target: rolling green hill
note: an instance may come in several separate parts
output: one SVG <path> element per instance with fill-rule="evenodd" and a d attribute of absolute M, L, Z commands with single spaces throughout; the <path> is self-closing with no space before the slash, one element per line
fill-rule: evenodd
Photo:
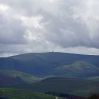
<path fill-rule="evenodd" d="M 88 80 L 99 81 L 99 76 L 93 76 L 95 77 L 91 77 L 87 78 Z"/>
<path fill-rule="evenodd" d="M 12 77 L 16 78 L 20 78 L 21 80 L 26 82 L 29 83 L 30 83 L 40 80 L 40 78 L 38 78 L 29 74 L 17 71 L 7 70 L 0 70 L 0 74 L 6 75 Z"/>
<path fill-rule="evenodd" d="M 69 53 L 48 52 L 50 53 L 35 53 L 23 54 L 15 56 L 4 58 L 0 58 L 0 72 L 1 78 L 2 78 L 0 82 L 3 81 L 3 82 L 4 83 L 0 83 L 0 88 L 4 87 L 7 88 L 14 88 L 26 90 L 43 93 L 51 91 L 51 92 L 55 92 L 71 94 L 83 96 L 88 96 L 90 92 L 94 92 L 99 93 L 99 83 L 98 79 L 99 73 L 99 56 L 89 55 L 67 54 Z M 29 83 L 15 84 L 15 81 L 16 82 L 18 82 L 18 80 L 24 81 Z M 14 84 L 5 84 L 4 82 L 9 82 L 11 80 L 12 82 L 10 83 L 14 83 Z M 22 97 L 20 97 L 22 98 L 18 97 L 16 98 L 19 99 L 26 99 Z M 17 99 L 15 98 L 9 97 L 7 98 L 13 99 Z M 48 79 L 45 79 L 43 80 L 39 78 L 46 78 Z M 36 98 L 39 99 L 44 99 L 42 98 Z M 51 77 L 53 78 L 48 78 L 46 77 Z M 10 92 L 9 90 L 8 94 Z"/>
<path fill-rule="evenodd" d="M 42 93 L 49 92 L 63 93 L 75 95 L 80 96 L 87 96 L 91 93 L 99 93 L 99 81 L 87 80 L 83 79 L 71 78 L 55 77 L 51 77 L 53 78 L 48 78 L 41 81 L 36 82 L 29 84 L 25 84 L 17 85 L 19 84 L 15 85 L 1 85 L 0 83 L 0 88 L 12 88 L 25 90 Z"/>
<path fill-rule="evenodd" d="M 36 92 L 42 93 L 49 92 L 55 92 L 62 93 L 71 94 L 79 96 L 87 96 L 91 93 L 99 93 L 99 81 L 95 81 L 82 79 L 69 78 L 55 77 L 51 77 L 53 78 L 48 78 L 41 81 L 36 82 L 31 84 L 15 85 L 11 85 L 7 86 L 8 85 L 4 86 L 6 85 L 0 85 L 0 87 L 16 88 L 19 89 L 30 90 Z"/>
<path fill-rule="evenodd" d="M 82 79 L 69 78 L 55 77 L 51 77 L 53 78 L 48 78 L 44 80 L 41 80 L 43 81 L 37 83 L 33 83 L 32 88 L 37 89 L 39 89 L 36 91 L 41 92 L 43 91 L 44 92 L 50 91 L 53 92 L 58 92 L 71 94 L 83 96 L 88 96 L 91 92 L 93 93 L 97 92 L 95 93 L 99 93 L 99 82 L 95 81 L 93 81 Z"/>
<path fill-rule="evenodd" d="M 0 58 L 0 70 L 11 70 L 18 71 L 30 74 L 34 76 L 41 77 L 57 76 L 72 77 L 77 77 L 82 78 L 86 77 L 84 78 L 95 76 L 99 76 L 99 72 L 97 72 L 99 67 L 99 56 L 89 55 L 84 55 L 74 54 L 64 53 L 54 52 L 50 52 L 48 53 L 35 53 L 23 54 L 10 57 L 4 58 Z M 78 70 L 78 66 L 80 69 L 80 67 L 83 68 Z M 65 68 L 64 70 L 61 68 Z M 91 67 L 90 68 L 90 69 L 87 68 Z M 71 73 L 68 72 L 70 71 Z M 73 70 L 72 68 L 73 66 Z M 77 76 L 78 75 L 80 76 Z"/>
<path fill-rule="evenodd" d="M 67 77 L 72 77 L 70 78 L 74 77 L 79 78 L 81 77 L 82 78 L 86 78 L 87 76 L 91 77 L 91 76 L 99 73 L 99 68 L 87 62 L 82 61 L 78 61 L 72 64 L 61 66 L 56 69 L 56 71 L 59 75 Z"/>
<path fill-rule="evenodd" d="M 30 91 L 21 90 L 6 88 L 0 88 L 0 95 L 3 97 L 5 97 L 9 99 L 55 99 L 55 97 L 50 95 L 43 94 L 39 93 L 35 93 Z M 61 99 L 63 98 L 58 98 Z"/>

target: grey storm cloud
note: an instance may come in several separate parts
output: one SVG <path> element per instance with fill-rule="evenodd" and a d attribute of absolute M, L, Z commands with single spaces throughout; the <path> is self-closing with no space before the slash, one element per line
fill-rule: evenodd
<path fill-rule="evenodd" d="M 97 0 L 82 0 L 84 1 L 78 0 L 16 0 L 18 1 L 10 0 L 0 0 L 0 51 L 2 54 L 4 50 L 4 53 L 22 53 L 38 51 L 38 52 L 45 51 L 50 51 L 54 49 L 61 49 L 55 51 L 67 51 L 70 47 L 72 52 L 72 48 L 77 48 L 81 50 L 81 46 L 82 47 L 89 50 L 90 49 L 94 55 L 95 51 L 99 49 L 99 41 L 98 43 L 99 37 L 99 10 L 98 12 L 99 6 L 99 1 Z M 79 50 L 75 50 L 75 52 L 77 51 Z"/>
<path fill-rule="evenodd" d="M 26 43 L 26 41 L 24 37 L 25 30 L 24 26 L 22 26 L 20 21 L 18 20 L 13 19 L 9 20 L 8 20 L 1 15 L 0 16 L 0 44 L 22 44 Z"/>
<path fill-rule="evenodd" d="M 48 22 L 48 24 L 45 24 L 45 28 L 47 29 L 48 33 L 46 33 L 46 39 L 51 42 L 53 42 L 63 47 L 74 47 L 79 46 L 94 47 L 99 48 L 99 44 L 97 44 L 98 42 L 98 37 L 99 35 L 97 30 L 96 32 L 97 36 L 94 35 L 95 31 L 93 34 L 93 35 L 92 39 L 90 35 L 91 35 L 90 31 L 86 25 L 87 24 L 83 24 L 80 22 L 77 21 L 79 20 L 73 20 L 75 19 L 71 18 L 71 16 L 63 21 L 61 20 L 57 17 L 51 15 L 51 14 L 44 12 L 43 13 L 43 17 L 44 17 L 41 22 L 42 24 L 43 22 L 46 23 Z"/>

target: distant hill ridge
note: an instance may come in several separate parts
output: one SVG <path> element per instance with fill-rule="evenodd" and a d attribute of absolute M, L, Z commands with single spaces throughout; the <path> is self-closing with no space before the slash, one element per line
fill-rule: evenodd
<path fill-rule="evenodd" d="M 64 53 L 54 52 L 50 52 L 48 53 L 35 53 L 23 54 L 10 57 L 4 58 L 0 58 L 0 70 L 12 70 L 24 72 L 38 77 L 43 77 L 56 76 L 69 77 L 80 78 L 84 78 L 96 76 L 99 76 L 99 56 L 91 55 L 82 55 L 76 54 Z M 88 70 L 89 67 L 89 72 Z"/>

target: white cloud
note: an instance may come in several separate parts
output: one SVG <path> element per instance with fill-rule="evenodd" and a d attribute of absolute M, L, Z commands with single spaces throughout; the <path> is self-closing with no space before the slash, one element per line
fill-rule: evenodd
<path fill-rule="evenodd" d="M 10 8 L 8 6 L 1 4 L 0 5 L 0 12 L 2 11 L 6 11 Z"/>
<path fill-rule="evenodd" d="M 99 37 L 99 1 L 97 0 L 82 0 L 84 1 L 78 0 L 27 0 L 19 0 L 15 1 L 13 0 L 9 0 L 9 2 L 6 0 L 0 0 L 0 49 L 0 53 L 5 56 L 7 56 L 2 53 L 5 53 L 9 55 L 21 53 L 32 52 L 43 52 L 55 50 L 56 51 L 68 52 L 88 54 L 99 54 L 99 41 L 98 43 Z"/>
<path fill-rule="evenodd" d="M 54 2 L 54 0 L 49 0 L 50 2 Z"/>
<path fill-rule="evenodd" d="M 22 19 L 21 20 L 24 26 L 25 25 L 27 27 L 28 27 L 41 28 L 42 28 L 42 27 L 39 22 L 42 18 L 42 16 L 40 16 L 30 17 L 22 16 L 18 18 Z"/>

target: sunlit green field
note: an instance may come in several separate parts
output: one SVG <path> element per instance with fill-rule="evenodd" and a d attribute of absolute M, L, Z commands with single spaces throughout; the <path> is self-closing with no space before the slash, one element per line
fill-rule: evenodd
<path fill-rule="evenodd" d="M 0 94 L 1 96 L 0 97 L 5 97 L 9 99 L 55 99 L 55 97 L 53 96 L 44 94 L 32 92 L 30 91 L 21 90 L 6 88 L 0 88 Z"/>

